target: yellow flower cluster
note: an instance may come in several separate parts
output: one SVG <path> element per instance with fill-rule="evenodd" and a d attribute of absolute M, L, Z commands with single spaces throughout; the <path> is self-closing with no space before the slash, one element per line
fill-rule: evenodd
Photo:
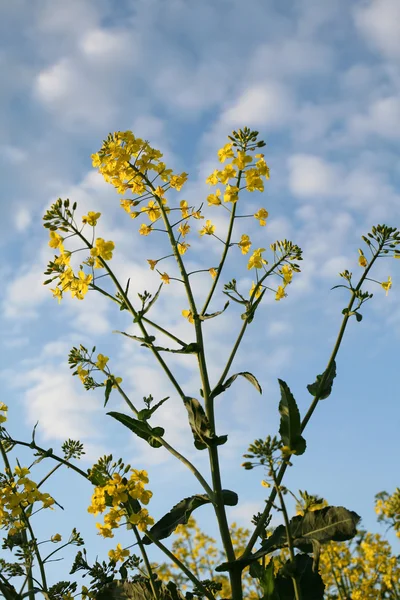
<path fill-rule="evenodd" d="M 114 537 L 112 530 L 118 528 L 121 519 L 125 517 L 127 522 L 138 527 L 139 530 L 145 531 L 148 525 L 154 525 L 154 519 L 150 517 L 147 509 L 141 508 L 139 512 L 133 513 L 129 505 L 129 497 L 139 501 L 143 504 L 147 505 L 152 496 L 152 492 L 143 486 L 149 482 L 147 471 L 132 469 L 130 479 L 123 477 L 119 473 L 114 473 L 107 483 L 101 486 L 96 486 L 88 512 L 96 515 L 104 512 L 108 506 L 109 510 L 104 517 L 104 524 L 97 523 L 96 526 L 99 530 L 99 534 L 106 538 L 110 538 Z"/>
<path fill-rule="evenodd" d="M 395 492 L 391 495 L 385 493 L 378 495 L 375 505 L 375 511 L 378 516 L 378 520 L 388 522 L 391 524 L 396 532 L 396 536 L 400 538 L 400 488 L 396 488 Z"/>
<path fill-rule="evenodd" d="M 2 402 L 0 402 L 0 424 L 6 422 L 7 420 L 7 413 L 8 409 L 7 405 Z M 4 414 L 1 414 L 2 413 Z"/>
<path fill-rule="evenodd" d="M 320 571 L 326 587 L 326 592 L 333 590 L 340 592 L 339 597 L 350 597 L 355 600 L 376 600 L 383 593 L 390 590 L 394 593 L 393 597 L 397 597 L 399 592 L 400 570 L 396 556 L 392 556 L 390 544 L 378 534 L 367 533 L 355 551 L 352 551 L 350 546 L 342 543 L 332 542 L 325 546 L 320 556 Z"/>
<path fill-rule="evenodd" d="M 5 527 L 9 528 L 9 534 L 13 535 L 26 527 L 23 516 L 23 510 L 37 502 L 42 502 L 42 508 L 51 508 L 55 501 L 48 493 L 43 493 L 37 488 L 37 484 L 27 477 L 30 473 L 29 468 L 15 466 L 13 477 L 5 482 L 0 489 L 0 527 Z"/>

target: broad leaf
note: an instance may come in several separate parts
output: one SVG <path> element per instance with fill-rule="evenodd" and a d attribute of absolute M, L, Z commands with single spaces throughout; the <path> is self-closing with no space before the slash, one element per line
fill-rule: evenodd
<path fill-rule="evenodd" d="M 147 422 L 138 420 L 118 412 L 109 412 L 108 415 L 120 422 L 137 435 L 148 442 L 152 447 L 157 448 L 163 446 L 155 436 L 160 437 L 165 433 L 164 429 L 160 427 L 152 428 Z"/>
<path fill-rule="evenodd" d="M 331 393 L 334 379 L 336 375 L 336 363 L 333 359 L 331 366 L 325 372 L 320 375 L 317 375 L 316 381 L 312 384 L 307 385 L 307 389 L 312 396 L 316 397 L 320 400 L 326 399 Z M 324 377 L 324 382 L 321 388 L 321 382 Z"/>
<path fill-rule="evenodd" d="M 191 427 L 194 438 L 194 444 L 197 449 L 202 450 L 213 445 L 223 445 L 227 440 L 227 435 L 217 437 L 212 431 L 208 419 L 202 406 L 198 400 L 190 397 L 184 397 L 184 403 L 188 413 L 189 419 L 189 423 Z"/>
<path fill-rule="evenodd" d="M 150 408 L 146 408 L 139 411 L 137 415 L 137 416 L 140 421 L 144 421 L 148 420 L 157 409 L 165 402 L 169 399 L 169 397 L 165 397 L 160 401 Z"/>
<path fill-rule="evenodd" d="M 312 552 L 316 541 L 322 544 L 332 541 L 347 541 L 353 538 L 357 533 L 356 526 L 360 519 L 359 515 L 343 507 L 328 506 L 318 510 L 306 512 L 304 516 L 294 516 L 289 523 L 294 547 L 298 548 L 304 552 Z M 285 525 L 279 525 L 274 531 L 270 537 L 266 539 L 259 550 L 247 558 L 229 563 L 225 563 L 217 567 L 216 571 L 220 572 L 232 570 L 238 564 L 244 567 L 272 552 L 288 545 Z"/>
<path fill-rule="evenodd" d="M 275 587 L 278 600 L 295 600 L 295 595 L 293 583 L 291 577 L 285 576 L 285 571 L 297 576 L 297 580 L 300 588 L 301 596 L 304 600 L 323 600 L 325 587 L 321 575 L 313 570 L 313 561 L 311 557 L 306 554 L 296 554 L 294 563 L 288 561 L 279 571 L 275 579 Z"/>
<path fill-rule="evenodd" d="M 165 515 L 156 523 L 149 530 L 150 535 L 158 541 L 171 535 L 178 525 L 183 525 L 187 524 L 192 512 L 199 507 L 211 502 L 209 498 L 206 494 L 198 494 L 193 496 L 185 498 L 177 504 Z M 222 490 L 223 501 L 225 506 L 233 506 L 237 505 L 238 497 L 236 493 L 229 490 Z M 143 543 L 148 545 L 152 543 L 148 537 L 144 536 Z"/>
<path fill-rule="evenodd" d="M 257 379 L 252 373 L 248 372 L 240 372 L 235 374 L 230 377 L 221 385 L 216 387 L 214 391 L 213 398 L 222 393 L 231 386 L 233 382 L 237 379 L 237 377 L 241 376 L 248 380 L 257 390 L 262 395 L 262 389 Z"/>
<path fill-rule="evenodd" d="M 272 557 L 267 566 L 264 569 L 257 561 L 251 564 L 249 572 L 251 576 L 259 580 L 259 584 L 264 594 L 260 600 L 280 600 L 280 598 L 275 587 L 274 568 L 274 560 Z"/>
<path fill-rule="evenodd" d="M 306 448 L 306 443 L 301 434 L 301 425 L 300 414 L 295 400 L 287 384 L 282 380 L 278 378 L 281 394 L 281 399 L 279 405 L 279 411 L 281 416 L 279 432 L 284 446 L 288 446 L 293 453 L 297 455 L 300 455 L 304 453 Z"/>

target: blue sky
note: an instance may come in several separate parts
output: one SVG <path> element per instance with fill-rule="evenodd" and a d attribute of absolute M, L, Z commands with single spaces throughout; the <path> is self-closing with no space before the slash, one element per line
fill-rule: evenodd
<path fill-rule="evenodd" d="M 82 439 L 87 452 L 84 469 L 108 451 L 149 472 L 154 497 L 149 510 L 157 518 L 183 497 L 199 491 L 196 481 L 166 454 L 132 438 L 105 415 L 101 393 L 87 392 L 70 374 L 66 358 L 72 345 L 96 345 L 123 378 L 131 398 L 172 396 L 157 415 L 165 424 L 167 438 L 207 473 L 207 458 L 194 450 L 184 410 L 148 353 L 110 332 L 129 328 L 129 322 L 99 295 L 91 294 L 82 302 L 66 298 L 59 307 L 43 283 L 45 267 L 52 254 L 41 220 L 45 210 L 59 197 L 77 201 L 80 214 L 92 209 L 103 213 L 98 235 L 117 243 L 112 265 L 123 281 L 130 277 L 132 292 L 155 291 L 159 277 L 148 269 L 146 258 L 154 258 L 160 238 L 140 238 L 136 222 L 130 221 L 119 207 L 118 195 L 92 167 L 90 158 L 110 131 L 130 130 L 163 152 L 167 165 L 176 172 L 188 171 L 190 180 L 176 198 L 200 204 L 210 191 L 204 180 L 218 165 L 216 153 L 233 129 L 247 126 L 259 130 L 272 176 L 262 197 L 254 192 L 246 201 L 250 212 L 263 205 L 270 213 L 266 229 L 246 221 L 245 228 L 256 248 L 287 237 L 303 248 L 302 270 L 288 290 L 289 296 L 278 304 L 271 296 L 257 314 L 231 372 L 250 370 L 257 376 L 265 392 L 261 397 L 245 382 L 238 382 L 216 403 L 220 433 L 229 433 L 229 443 L 221 448 L 224 487 L 238 491 L 241 504 L 229 511 L 229 518 L 245 525 L 263 506 L 262 472 L 240 470 L 241 456 L 254 439 L 278 432 L 279 377 L 288 383 L 304 415 L 311 399 L 305 387 L 324 369 L 336 337 L 347 298 L 344 290 L 329 291 L 345 268 L 360 274 L 357 262 L 360 237 L 378 223 L 400 226 L 399 166 L 400 112 L 400 41 L 398 30 L 400 6 L 397 0 L 344 1 L 297 0 L 292 2 L 220 0 L 164 0 L 100 1 L 17 0 L 1 3 L 0 178 L 2 188 L 0 236 L 2 286 L 0 323 L 2 399 L 10 406 L 10 432 L 26 440 L 36 420 L 41 444 L 57 448 L 68 437 Z M 321 403 L 306 430 L 307 452 L 295 460 L 284 482 L 294 491 L 304 489 L 361 514 L 364 527 L 381 533 L 372 508 L 375 492 L 395 490 L 400 416 L 395 366 L 400 336 L 399 262 L 381 259 L 373 274 L 378 281 L 394 278 L 388 297 L 379 285 L 368 284 L 375 297 L 365 306 L 363 323 L 350 322 L 338 361 L 338 374 L 331 398 Z M 80 528 L 91 550 L 102 555 L 115 543 L 96 537 L 93 518 L 84 511 L 92 491 L 66 470 L 48 486 L 66 510 L 39 522 L 44 532 L 67 534 L 74 525 Z M 216 380 L 242 321 L 234 305 L 223 316 L 206 324 L 207 355 L 212 379 Z M 152 317 L 172 326 L 176 335 L 189 336 L 192 328 L 179 314 L 186 305 L 182 290 L 175 283 L 165 287 Z M 193 238 L 187 262 L 195 268 L 219 256 L 218 242 Z M 169 360 L 188 393 L 198 395 L 197 373 L 191 357 Z M 245 291 L 252 285 L 245 258 L 234 251 L 224 281 L 236 277 Z M 204 507 L 195 517 L 215 532 L 211 512 Z M 226 225 L 222 215 L 209 212 L 221 233 Z M 204 295 L 209 280 L 198 277 L 196 293 Z M 115 395 L 109 403 L 114 411 L 123 407 Z M 222 293 L 213 300 L 216 311 L 224 304 Z"/>

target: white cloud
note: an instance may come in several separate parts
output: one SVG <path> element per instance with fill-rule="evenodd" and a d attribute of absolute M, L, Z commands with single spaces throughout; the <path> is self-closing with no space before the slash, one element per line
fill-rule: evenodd
<path fill-rule="evenodd" d="M 24 161 L 27 157 L 27 153 L 22 149 L 15 146 L 9 145 L 0 145 L 0 156 L 5 158 L 8 161 L 13 164 L 18 164 Z"/>
<path fill-rule="evenodd" d="M 357 115 L 353 115 L 349 120 L 349 124 L 350 134 L 362 135 L 369 134 L 375 134 L 388 139 L 396 139 L 400 138 L 400 98 L 397 96 L 388 96 L 373 101 L 365 114 Z"/>
<path fill-rule="evenodd" d="M 17 211 L 15 215 L 15 224 L 17 231 L 22 232 L 26 230 L 29 226 L 31 222 L 32 218 L 31 212 L 25 207 L 21 206 Z"/>
<path fill-rule="evenodd" d="M 288 162 L 289 170 L 289 186 L 293 194 L 298 197 L 323 197 L 337 194 L 336 184 L 338 179 L 338 168 L 318 156 L 307 154 L 298 154 L 291 156 Z"/>
<path fill-rule="evenodd" d="M 358 4 L 354 11 L 354 16 L 356 25 L 368 43 L 380 50 L 385 55 L 394 59 L 400 57 L 400 36 L 399 32 L 400 14 L 400 4 L 398 0 L 368 0 Z"/>
<path fill-rule="evenodd" d="M 49 294 L 48 289 L 43 284 L 44 277 L 43 274 L 44 269 L 42 265 L 35 264 L 28 270 L 25 269 L 13 280 L 6 287 L 2 310 L 4 318 L 21 319 L 27 319 L 36 316 L 37 307 L 42 303 Z"/>
<path fill-rule="evenodd" d="M 226 126 L 242 126 L 244 122 L 248 127 L 258 126 L 262 126 L 270 128 L 275 128 L 287 123 L 292 113 L 293 105 L 289 91 L 281 84 L 277 82 L 268 82 L 268 83 L 251 86 L 243 92 L 235 103 L 221 114 L 221 122 Z"/>

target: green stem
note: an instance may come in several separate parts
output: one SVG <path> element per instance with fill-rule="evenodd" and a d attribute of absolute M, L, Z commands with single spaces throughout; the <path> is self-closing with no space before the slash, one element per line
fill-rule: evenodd
<path fill-rule="evenodd" d="M 148 576 L 152 590 L 155 600 L 159 600 L 159 592 L 157 588 L 154 583 L 154 575 L 143 543 L 139 534 L 136 526 L 133 527 L 135 536 L 143 558 L 147 570 Z"/>
<path fill-rule="evenodd" d="M 205 596 L 211 600 L 215 600 L 215 599 L 212 593 L 208 591 L 192 572 L 186 567 L 187 566 L 171 552 L 169 550 L 165 545 L 155 539 L 146 529 L 145 534 L 162 552 L 167 555 L 169 559 L 177 565 L 180 569 L 194 584 L 198 589 L 202 591 Z"/>
<path fill-rule="evenodd" d="M 241 558 L 247 558 L 250 554 L 262 530 L 271 510 L 271 508 L 276 496 L 276 490 L 273 488 L 264 510 Z M 336 357 L 342 341 L 343 337 L 349 318 L 348 314 L 344 314 L 342 322 L 336 342 L 326 368 L 320 382 L 320 389 L 323 389 L 327 376 Z M 352 292 L 351 297 L 347 309 L 350 313 L 356 298 L 356 293 L 360 290 L 363 283 L 380 252 L 382 248 L 382 243 L 378 248 L 377 252 L 365 270 L 356 288 Z M 303 432 L 309 421 L 320 399 L 319 395 L 315 397 L 301 423 L 301 432 Z M 283 462 L 277 475 L 277 484 L 280 485 L 289 463 Z"/>
<path fill-rule="evenodd" d="M 292 562 L 294 565 L 295 557 L 293 543 L 293 539 L 292 534 L 290 528 L 290 523 L 286 507 L 280 487 L 276 480 L 276 475 L 273 466 L 272 462 L 270 460 L 270 471 L 273 479 L 276 492 L 278 496 L 285 524 L 286 533 L 287 537 L 290 556 Z M 301 591 L 299 584 L 296 577 L 292 576 L 291 578 L 293 583 L 294 591 L 296 600 L 302 600 Z"/>
<path fill-rule="evenodd" d="M 201 474 L 192 463 L 181 454 L 167 442 L 164 438 L 159 436 L 154 436 L 170 453 L 181 461 L 194 475 L 200 483 L 208 495 L 211 501 L 214 502 L 214 495 L 213 491 Z M 136 416 L 139 412 L 122 389 L 117 383 L 118 391 L 124 399 Z"/>
<path fill-rule="evenodd" d="M 56 455 L 52 452 L 50 453 L 33 442 L 30 443 L 17 440 L 10 438 L 9 441 L 14 444 L 23 446 L 28 447 L 34 450 L 37 450 L 60 463 L 61 463 L 72 469 L 87 479 L 88 479 L 88 474 L 83 471 L 68 461 Z"/>

